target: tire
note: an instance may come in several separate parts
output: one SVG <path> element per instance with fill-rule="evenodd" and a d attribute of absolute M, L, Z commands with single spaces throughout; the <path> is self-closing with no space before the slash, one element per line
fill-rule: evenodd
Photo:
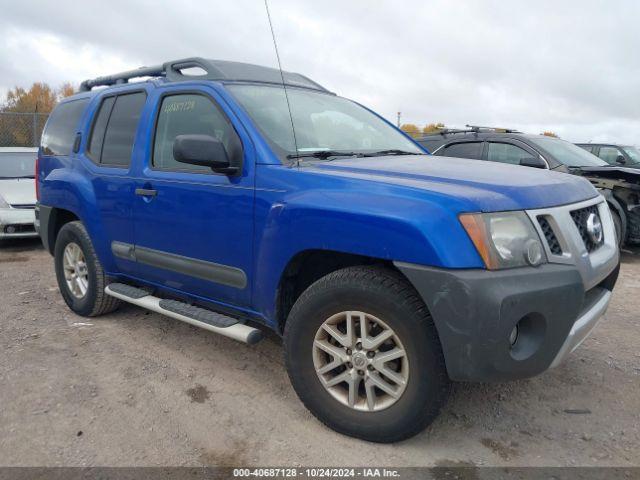
<path fill-rule="evenodd" d="M 413 287 L 399 274 L 388 269 L 377 267 L 350 267 L 332 273 L 315 282 L 298 298 L 287 319 L 284 334 L 285 360 L 291 383 L 302 402 L 321 422 L 340 433 L 368 441 L 384 443 L 395 442 L 411 437 L 420 432 L 437 417 L 448 396 L 450 385 L 437 332 L 427 308 Z M 378 320 L 395 334 L 389 342 L 401 346 L 406 354 L 398 362 L 396 377 L 403 371 L 407 375 L 403 393 L 395 399 L 381 390 L 374 389 L 376 399 L 373 408 L 368 405 L 369 395 L 364 385 L 381 375 L 370 366 L 358 371 L 364 376 L 361 383 L 358 400 L 364 403 L 350 405 L 349 388 L 345 382 L 330 390 L 324 386 L 315 368 L 323 362 L 324 351 L 316 348 L 318 336 L 325 334 L 321 327 L 329 319 L 341 319 L 346 312 L 361 322 L 364 317 L 356 312 L 364 312 L 368 319 L 364 323 L 378 329 Z M 351 361 L 327 374 L 343 375 L 356 369 L 356 349 Z M 370 352 L 375 358 L 384 353 L 385 343 L 375 352 Z M 388 384 L 394 383 L 382 375 Z"/>
<path fill-rule="evenodd" d="M 622 222 L 620 217 L 618 213 L 612 210 L 611 213 L 613 221 L 616 237 L 618 244 L 619 247 L 622 247 L 624 243 L 624 239 L 622 237 Z"/>
<path fill-rule="evenodd" d="M 637 210 L 627 212 L 627 238 L 631 244 L 636 245 L 640 244 L 640 215 Z"/>
<path fill-rule="evenodd" d="M 81 222 L 75 221 L 65 224 L 59 231 L 55 245 L 54 254 L 55 271 L 60 291 L 66 303 L 72 311 L 79 315 L 87 317 L 94 317 L 114 311 L 120 304 L 119 300 L 105 294 L 104 289 L 109 282 L 98 259 L 87 231 Z M 74 245 L 80 248 L 85 266 L 82 270 L 86 277 L 86 290 L 83 295 L 72 290 L 65 275 L 64 258 L 65 252 L 69 246 L 69 251 L 77 251 Z"/>

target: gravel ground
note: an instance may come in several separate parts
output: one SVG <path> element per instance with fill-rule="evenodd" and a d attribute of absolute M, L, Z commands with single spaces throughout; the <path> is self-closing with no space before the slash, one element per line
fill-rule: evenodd
<path fill-rule="evenodd" d="M 395 445 L 376 445 L 338 435 L 317 422 L 296 398 L 285 373 L 279 339 L 268 338 L 253 348 L 128 305 L 107 316 L 91 319 L 76 316 L 64 305 L 55 283 L 52 259 L 36 241 L 20 241 L 0 247 L 0 466 L 113 466 L 206 465 L 423 466 L 446 465 L 565 466 L 640 466 L 640 457 L 640 251 L 624 253 L 621 276 L 607 317 L 563 366 L 533 379 L 503 384 L 456 384 L 447 407 L 429 429 L 412 439 Z"/>

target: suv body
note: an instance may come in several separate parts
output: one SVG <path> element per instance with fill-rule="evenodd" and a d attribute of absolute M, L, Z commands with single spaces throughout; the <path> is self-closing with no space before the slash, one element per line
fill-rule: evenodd
<path fill-rule="evenodd" d="M 12 238 L 32 238 L 38 236 L 34 226 L 35 220 L 34 212 L 36 200 L 36 195 L 34 183 L 35 162 L 37 157 L 38 148 L 20 147 L 0 147 L 0 240 Z"/>
<path fill-rule="evenodd" d="M 579 143 L 578 146 L 598 157 L 609 164 L 615 166 L 621 166 L 638 169 L 640 168 L 640 150 L 638 147 L 626 145 L 607 144 L 593 143 Z"/>
<path fill-rule="evenodd" d="M 483 160 L 535 167 L 579 175 L 588 179 L 601 193 L 606 199 L 612 212 L 618 237 L 621 245 L 640 243 L 640 171 L 626 166 L 613 166 L 589 153 L 584 149 L 558 138 L 527 134 L 513 131 L 506 132 L 494 131 L 490 129 L 474 129 L 477 131 L 456 131 L 433 134 L 416 140 L 435 155 Z"/>
<path fill-rule="evenodd" d="M 340 432 L 374 441 L 391 442 L 415 434 L 432 420 L 445 400 L 449 380 L 484 381 L 515 379 L 535 375 L 559 363 L 583 340 L 606 310 L 617 276 L 619 259 L 608 205 L 588 181 L 574 176 L 497 164 L 479 166 L 475 161 L 429 156 L 399 130 L 369 110 L 336 96 L 302 76 L 254 65 L 193 59 L 85 83 L 85 91 L 64 101 L 55 109 L 44 131 L 38 167 L 40 235 L 54 258 L 60 290 L 69 307 L 85 316 L 111 311 L 116 305 L 103 295 L 124 300 L 250 343 L 258 337 L 230 334 L 259 324 L 284 336 L 286 364 L 293 386 L 305 405 L 321 420 Z M 202 77 L 187 77 L 179 69 L 196 65 L 207 71 Z M 127 79 L 144 74 L 164 77 L 128 84 Z M 93 84 L 114 85 L 104 90 L 89 90 Z M 296 139 L 287 137 L 293 122 Z"/>

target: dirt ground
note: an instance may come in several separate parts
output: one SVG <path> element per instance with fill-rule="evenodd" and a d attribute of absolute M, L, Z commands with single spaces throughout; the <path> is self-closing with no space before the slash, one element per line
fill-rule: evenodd
<path fill-rule="evenodd" d="M 447 407 L 431 427 L 413 439 L 395 445 L 378 445 L 343 437 L 321 425 L 299 402 L 286 377 L 279 340 L 268 338 L 253 348 L 128 305 L 105 317 L 88 319 L 73 315 L 63 303 L 55 282 L 52 259 L 36 241 L 19 241 L 0 247 L 0 466 L 114 466 L 205 465 L 424 466 L 444 465 L 575 466 L 639 466 L 640 458 L 640 250 L 624 254 L 620 279 L 607 317 L 563 366 L 533 379 L 503 384 L 456 384 Z"/>

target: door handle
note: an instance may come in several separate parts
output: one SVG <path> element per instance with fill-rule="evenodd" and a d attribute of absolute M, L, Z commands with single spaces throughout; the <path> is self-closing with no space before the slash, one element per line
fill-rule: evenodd
<path fill-rule="evenodd" d="M 157 191 L 153 189 L 137 188 L 135 190 L 135 194 L 138 195 L 148 197 L 153 197 L 157 195 Z"/>

